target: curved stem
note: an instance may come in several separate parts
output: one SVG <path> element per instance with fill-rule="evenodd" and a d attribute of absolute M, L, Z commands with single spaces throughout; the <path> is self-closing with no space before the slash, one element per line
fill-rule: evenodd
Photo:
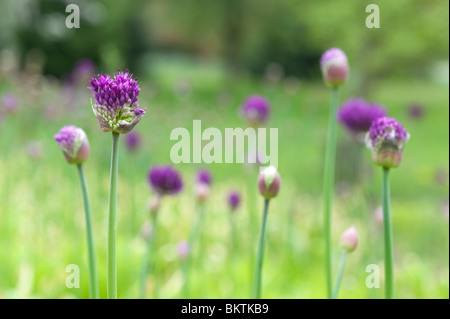
<path fill-rule="evenodd" d="M 153 249 L 153 245 L 156 231 L 157 218 L 157 214 L 156 212 L 152 214 L 153 221 L 152 222 L 152 229 L 149 237 L 147 240 L 147 248 L 146 253 L 144 257 L 141 270 L 140 287 L 140 298 L 143 299 L 145 298 L 145 285 L 146 277 L 149 272 L 151 268 L 151 258 Z"/>
<path fill-rule="evenodd" d="M 325 251 L 326 280 L 327 286 L 327 295 L 330 299 L 332 291 L 332 253 L 331 230 L 332 230 L 331 223 L 331 215 L 333 196 L 334 179 L 335 169 L 336 139 L 336 116 L 338 101 L 338 88 L 333 88 L 332 95 L 328 128 L 327 141 L 325 154 L 324 173 L 323 187 L 324 205 L 324 225 Z"/>
<path fill-rule="evenodd" d="M 84 205 L 86 226 L 86 232 L 88 255 L 88 260 L 89 270 L 88 274 L 89 280 L 89 293 L 90 299 L 99 299 L 99 294 L 97 276 L 96 266 L 95 249 L 92 218 L 91 214 L 89 201 L 87 187 L 82 164 L 77 164 L 81 185 Z"/>
<path fill-rule="evenodd" d="M 265 240 L 266 226 L 268 211 L 269 203 L 270 199 L 265 199 L 264 203 L 264 207 L 262 223 L 259 238 L 256 267 L 255 271 L 255 275 L 254 298 L 256 299 L 261 299 L 262 272 L 263 262 L 264 256 Z"/>
<path fill-rule="evenodd" d="M 385 293 L 386 299 L 394 299 L 393 266 L 393 240 L 391 220 L 390 207 L 390 196 L 389 173 L 389 168 L 384 167 L 383 170 L 382 198 L 383 212 L 383 227 L 384 239 L 385 261 Z"/>
<path fill-rule="evenodd" d="M 110 182 L 109 205 L 108 228 L 108 237 L 107 260 L 107 299 L 117 299 L 117 268 L 116 245 L 117 221 L 117 189 L 118 167 L 118 156 L 119 154 L 118 149 L 119 133 L 113 132 L 112 135 L 112 146 L 111 161 Z"/>
<path fill-rule="evenodd" d="M 333 299 L 337 299 L 341 282 L 342 280 L 343 275 L 346 261 L 347 252 L 344 250 L 343 249 L 341 256 L 340 262 L 339 265 L 338 274 L 335 286 L 333 292 L 332 297 Z"/>

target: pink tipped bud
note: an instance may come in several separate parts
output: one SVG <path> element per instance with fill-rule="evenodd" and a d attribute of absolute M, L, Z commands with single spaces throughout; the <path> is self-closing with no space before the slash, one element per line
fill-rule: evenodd
<path fill-rule="evenodd" d="M 196 199 L 200 202 L 202 202 L 206 201 L 209 196 L 210 192 L 210 187 L 208 184 L 204 183 L 197 183 L 195 187 L 195 193 Z"/>
<path fill-rule="evenodd" d="M 189 253 L 190 249 L 189 245 L 187 241 L 180 241 L 177 245 L 177 254 L 179 259 L 181 260 L 185 260 L 187 257 Z"/>
<path fill-rule="evenodd" d="M 56 141 L 61 149 L 68 163 L 73 164 L 80 164 L 87 160 L 90 154 L 90 148 L 88 140 L 85 132 L 80 128 L 73 126 L 64 126 L 54 137 Z"/>
<path fill-rule="evenodd" d="M 383 213 L 382 206 L 380 206 L 376 208 L 374 212 L 374 217 L 375 221 L 378 226 L 382 226 L 383 224 Z"/>
<path fill-rule="evenodd" d="M 348 228 L 342 235 L 340 239 L 340 247 L 348 252 L 351 252 L 355 250 L 358 244 L 358 235 L 355 227 L 351 226 L 353 227 Z"/>
<path fill-rule="evenodd" d="M 349 67 L 347 57 L 344 52 L 340 49 L 336 48 L 331 48 L 324 53 L 321 58 L 320 63 L 324 81 L 328 86 L 333 87 L 338 87 L 342 85 L 347 81 L 349 74 Z"/>
<path fill-rule="evenodd" d="M 279 192 L 281 185 L 281 179 L 279 174 L 274 166 L 270 166 L 263 169 L 258 178 L 258 188 L 261 195 L 267 199 L 275 197 Z"/>

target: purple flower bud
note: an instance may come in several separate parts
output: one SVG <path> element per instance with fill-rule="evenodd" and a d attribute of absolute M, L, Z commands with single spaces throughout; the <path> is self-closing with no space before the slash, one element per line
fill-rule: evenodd
<path fill-rule="evenodd" d="M 358 235 L 355 227 L 351 226 L 353 227 L 348 228 L 342 235 L 340 239 L 340 244 L 339 244 L 342 249 L 348 252 L 352 252 L 357 248 L 358 242 Z"/>
<path fill-rule="evenodd" d="M 279 192 L 281 185 L 281 179 L 279 174 L 274 166 L 268 166 L 261 172 L 258 178 L 258 188 L 260 193 L 264 198 L 269 199 L 275 197 Z"/>
<path fill-rule="evenodd" d="M 246 119 L 250 126 L 257 127 L 262 125 L 266 123 L 269 117 L 270 113 L 270 109 L 269 102 L 262 96 L 255 95 L 248 98 L 244 103 L 241 109 L 242 116 Z"/>
<path fill-rule="evenodd" d="M 189 243 L 188 242 L 183 240 L 184 241 L 180 241 L 177 245 L 177 254 L 179 259 L 181 260 L 185 260 L 187 257 L 189 253 L 190 249 Z"/>
<path fill-rule="evenodd" d="M 328 86 L 333 87 L 338 87 L 342 85 L 347 81 L 349 74 L 349 67 L 347 57 L 344 52 L 340 49 L 336 48 L 331 48 L 324 53 L 321 58 L 320 63 L 324 81 Z"/>
<path fill-rule="evenodd" d="M 91 79 L 89 89 L 93 90 L 94 103 L 92 103 L 92 108 L 99 122 L 100 128 L 105 132 L 111 131 L 123 134 L 130 132 L 141 119 L 146 110 L 139 108 L 138 97 L 140 89 L 136 79 L 132 79 L 132 74 L 128 74 L 128 70 L 124 72 L 119 70 L 118 74 L 114 74 L 113 77 L 101 74 Z"/>
<path fill-rule="evenodd" d="M 404 129 L 402 125 L 392 118 L 385 117 L 374 120 L 369 131 L 366 136 L 366 145 L 372 152 L 372 160 L 377 165 L 389 168 L 393 167 L 397 167 L 401 164 L 403 149 L 410 137 L 409 133 Z"/>
<path fill-rule="evenodd" d="M 228 195 L 228 204 L 231 210 L 231 211 L 235 211 L 238 207 L 240 203 L 241 199 L 241 198 L 240 194 L 236 191 L 231 191 Z"/>
<path fill-rule="evenodd" d="M 160 195 L 173 195 L 178 193 L 182 190 L 183 186 L 182 180 L 180 175 L 175 169 L 170 166 L 155 166 L 150 170 L 149 175 L 149 181 L 151 186 L 156 193 Z"/>
<path fill-rule="evenodd" d="M 69 125 L 71 126 L 64 126 L 54 138 L 63 152 L 64 155 L 68 163 L 73 164 L 80 164 L 84 162 L 89 157 L 90 153 L 90 148 L 88 140 L 86 134 L 82 129 L 75 126 Z"/>
<path fill-rule="evenodd" d="M 16 95 L 12 94 L 6 94 L 2 97 L 2 101 L 3 107 L 4 108 L 6 112 L 11 114 L 15 112 L 17 110 L 18 104 L 18 99 Z"/>
<path fill-rule="evenodd" d="M 386 112 L 384 108 L 378 105 L 374 104 L 370 104 L 363 99 L 359 98 L 353 98 L 348 100 L 344 103 L 339 110 L 337 116 L 338 121 L 344 125 L 354 136 L 358 136 L 362 133 L 366 133 L 370 128 L 373 121 L 378 118 L 386 116 Z"/>
<path fill-rule="evenodd" d="M 138 149 L 140 145 L 141 140 L 139 135 L 136 132 L 132 131 L 131 132 L 125 135 L 125 144 L 128 150 L 130 151 L 134 151 Z"/>
<path fill-rule="evenodd" d="M 209 171 L 205 169 L 201 170 L 199 170 L 197 174 L 197 183 L 202 183 L 210 186 L 212 181 L 212 179 L 211 175 Z"/>

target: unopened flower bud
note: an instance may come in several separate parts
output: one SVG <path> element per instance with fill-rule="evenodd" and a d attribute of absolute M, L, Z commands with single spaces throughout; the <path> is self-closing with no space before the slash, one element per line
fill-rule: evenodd
<path fill-rule="evenodd" d="M 324 53 L 321 58 L 320 63 L 324 81 L 327 86 L 332 87 L 338 87 L 342 85 L 347 81 L 349 74 L 349 67 L 347 57 L 344 52 L 340 49 L 336 48 L 331 48 Z"/>
<path fill-rule="evenodd" d="M 73 126 L 64 126 L 54 137 L 56 141 L 61 149 L 68 163 L 73 164 L 80 164 L 87 160 L 90 154 L 90 148 L 88 140 L 86 134 L 83 129 Z"/>
<path fill-rule="evenodd" d="M 344 250 L 348 252 L 351 252 L 355 250 L 358 244 L 358 235 L 355 227 L 351 226 L 353 227 L 348 228 L 342 235 L 340 239 L 340 247 Z"/>
<path fill-rule="evenodd" d="M 372 152 L 372 159 L 375 164 L 381 166 L 388 168 L 397 167 L 400 165 L 402 158 L 404 147 L 410 137 L 409 133 L 404 129 L 402 125 L 392 118 L 386 117 L 382 117 L 373 121 L 370 130 L 366 136 L 366 145 Z"/>
<path fill-rule="evenodd" d="M 157 194 L 148 200 L 148 209 L 151 214 L 154 214 L 158 212 L 160 208 L 161 202 L 161 196 Z"/>
<path fill-rule="evenodd" d="M 208 184 L 204 183 L 197 183 L 195 186 L 195 194 L 196 198 L 199 202 L 203 202 L 206 201 L 210 193 L 210 187 Z"/>
<path fill-rule="evenodd" d="M 281 185 L 281 179 L 279 174 L 274 166 L 265 167 L 258 177 L 258 188 L 261 195 L 267 199 L 275 197 L 278 193 L 280 189 Z"/>

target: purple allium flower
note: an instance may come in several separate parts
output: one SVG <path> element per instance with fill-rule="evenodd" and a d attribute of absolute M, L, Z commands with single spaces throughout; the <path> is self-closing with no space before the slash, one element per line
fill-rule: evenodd
<path fill-rule="evenodd" d="M 212 181 L 212 179 L 211 175 L 209 171 L 205 169 L 201 169 L 203 170 L 199 170 L 197 174 L 197 183 L 201 183 L 206 184 L 210 186 Z"/>
<path fill-rule="evenodd" d="M 267 122 L 270 114 L 270 106 L 268 101 L 264 97 L 257 95 L 253 95 L 248 98 L 244 103 L 241 109 L 241 113 L 246 120 L 247 120 L 250 125 L 256 127 L 262 125 Z"/>
<path fill-rule="evenodd" d="M 141 141 L 139 134 L 133 131 L 132 130 L 129 134 L 125 135 L 125 142 L 126 146 L 129 151 L 134 151 L 138 149 L 140 145 Z"/>
<path fill-rule="evenodd" d="M 260 193 L 264 198 L 269 199 L 275 197 L 279 192 L 281 185 L 281 179 L 279 174 L 274 166 L 268 166 L 261 172 L 258 178 L 258 189 Z"/>
<path fill-rule="evenodd" d="M 376 104 L 370 104 L 362 98 L 352 98 L 343 103 L 343 104 L 339 110 L 337 116 L 338 121 L 342 123 L 350 132 L 354 134 L 358 134 L 367 132 L 370 128 L 373 121 L 378 118 L 386 116 L 386 112 L 384 108 Z"/>
<path fill-rule="evenodd" d="M 228 195 L 227 199 L 229 207 L 230 207 L 232 211 L 235 211 L 238 207 L 240 203 L 241 199 L 240 193 L 236 191 L 231 191 Z"/>
<path fill-rule="evenodd" d="M 2 103 L 3 107 L 7 113 L 13 113 L 17 110 L 18 104 L 18 99 L 16 95 L 14 94 L 5 94 L 2 98 Z"/>
<path fill-rule="evenodd" d="M 182 179 L 179 173 L 175 169 L 170 166 L 155 166 L 150 170 L 149 175 L 149 181 L 154 191 L 160 195 L 173 195 L 181 191 L 183 187 Z"/>
<path fill-rule="evenodd" d="M 321 69 L 323 76 L 325 84 L 331 87 L 339 87 L 347 81 L 349 73 L 349 67 L 347 57 L 344 52 L 340 49 L 336 48 L 331 48 L 324 53 L 321 58 L 320 63 Z"/>
<path fill-rule="evenodd" d="M 424 109 L 422 105 L 417 103 L 412 103 L 408 108 L 408 113 L 411 118 L 418 119 L 423 117 L 424 113 Z"/>
<path fill-rule="evenodd" d="M 190 249 L 189 243 L 187 241 L 183 240 L 184 241 L 180 241 L 177 245 L 177 254 L 180 260 L 185 260 L 187 257 L 189 253 Z"/>
<path fill-rule="evenodd" d="M 83 129 L 71 125 L 69 126 L 64 126 L 54 138 L 63 152 L 64 155 L 68 163 L 73 164 L 80 164 L 84 162 L 89 156 L 90 152 L 90 148 L 88 140 L 86 134 Z"/>
<path fill-rule="evenodd" d="M 123 134 L 129 133 L 141 119 L 145 113 L 144 109 L 139 108 L 138 97 L 140 89 L 136 79 L 132 79 L 132 74 L 128 74 L 128 70 L 124 72 L 119 70 L 118 74 L 114 74 L 113 77 L 101 74 L 91 79 L 89 89 L 93 90 L 94 103 L 91 102 L 93 111 L 97 118 L 101 129 L 105 132 L 111 131 Z"/>
<path fill-rule="evenodd" d="M 74 74 L 76 78 L 81 78 L 91 76 L 95 73 L 96 67 L 95 63 L 91 60 L 87 58 L 82 58 L 77 61 L 74 66 L 73 71 Z"/>
<path fill-rule="evenodd" d="M 372 152 L 372 159 L 375 164 L 385 167 L 397 167 L 401 162 L 403 149 L 410 137 L 409 133 L 405 130 L 401 124 L 392 118 L 385 117 L 374 120 L 369 131 L 366 136 L 366 145 Z"/>
<path fill-rule="evenodd" d="M 356 248 L 358 244 L 358 235 L 355 227 L 351 226 L 353 227 L 348 228 L 342 235 L 340 239 L 340 247 L 348 252 L 353 252 Z"/>

